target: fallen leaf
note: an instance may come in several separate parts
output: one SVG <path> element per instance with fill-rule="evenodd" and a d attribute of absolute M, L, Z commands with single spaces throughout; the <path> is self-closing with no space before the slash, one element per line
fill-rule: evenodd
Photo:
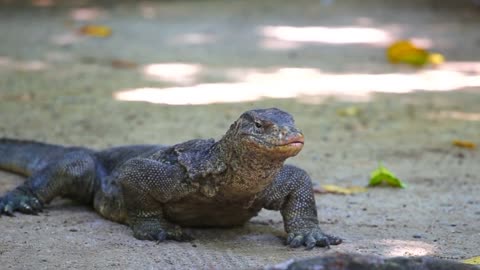
<path fill-rule="evenodd" d="M 407 40 L 400 40 L 395 42 L 387 48 L 387 59 L 392 63 L 403 63 L 408 64 L 419 67 L 429 63 L 434 65 L 438 65 L 444 62 L 444 56 L 438 53 L 432 53 L 422 48 L 415 46 L 411 41 Z"/>
<path fill-rule="evenodd" d="M 112 67 L 120 69 L 127 69 L 136 68 L 138 65 L 139 64 L 129 61 L 117 59 L 115 59 L 111 61 L 111 63 Z"/>
<path fill-rule="evenodd" d="M 336 185 L 323 185 L 321 186 L 324 191 L 324 193 L 333 193 L 338 194 L 349 195 L 357 193 L 365 192 L 368 190 L 364 187 L 356 186 L 345 187 L 341 187 Z"/>
<path fill-rule="evenodd" d="M 480 256 L 475 256 L 477 257 L 473 257 L 468 259 L 463 260 L 462 262 L 467 264 L 480 265 Z"/>
<path fill-rule="evenodd" d="M 32 93 L 22 93 L 24 94 L 14 95 L 0 95 L 0 100 L 9 101 L 27 102 L 33 100 L 34 96 Z"/>
<path fill-rule="evenodd" d="M 379 167 L 371 173 L 371 177 L 368 185 L 371 186 L 375 186 L 379 185 L 384 182 L 393 187 L 407 188 L 406 187 L 407 185 L 399 179 L 390 171 L 380 164 Z"/>
<path fill-rule="evenodd" d="M 433 65 L 438 65 L 442 64 L 445 60 L 443 55 L 438 53 L 431 53 L 429 56 L 428 61 Z"/>
<path fill-rule="evenodd" d="M 453 145 L 461 148 L 474 149 L 476 148 L 476 144 L 472 142 L 468 141 L 458 140 L 453 140 L 452 143 Z"/>
<path fill-rule="evenodd" d="M 79 29 L 79 33 L 83 35 L 97 37 L 102 37 L 102 38 L 110 36 L 112 34 L 112 30 L 110 27 L 101 25 L 85 25 Z"/>
<path fill-rule="evenodd" d="M 314 193 L 320 194 L 324 194 L 328 192 L 320 186 L 314 186 L 313 189 Z"/>

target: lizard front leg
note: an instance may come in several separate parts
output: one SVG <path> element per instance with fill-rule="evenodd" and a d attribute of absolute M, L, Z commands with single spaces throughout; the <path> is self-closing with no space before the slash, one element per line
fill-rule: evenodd
<path fill-rule="evenodd" d="M 273 183 L 266 191 L 263 197 L 265 201 L 264 208 L 272 210 L 280 210 L 284 221 L 284 227 L 288 235 L 286 243 L 291 247 L 297 247 L 305 245 L 307 249 L 311 249 L 316 246 L 327 247 L 340 244 L 343 240 L 337 237 L 324 234 L 320 228 L 318 222 L 316 206 L 313 191 L 311 180 L 307 173 L 301 169 L 294 166 L 286 165 L 282 169 Z"/>
<path fill-rule="evenodd" d="M 191 240 L 191 238 L 188 234 L 184 233 L 180 227 L 169 222 L 165 218 L 163 214 L 163 208 L 164 204 L 171 200 L 179 199 L 195 189 L 186 182 L 186 176 L 184 170 L 178 165 L 174 165 L 163 163 L 153 160 L 140 158 L 130 160 L 121 167 L 118 172 L 119 181 L 121 185 L 128 217 L 128 222 L 133 231 L 134 236 L 138 239 L 145 240 L 153 240 L 162 241 L 166 239 L 181 241 Z"/>

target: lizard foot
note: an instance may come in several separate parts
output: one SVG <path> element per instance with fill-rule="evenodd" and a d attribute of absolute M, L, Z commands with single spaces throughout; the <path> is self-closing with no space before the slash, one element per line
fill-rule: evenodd
<path fill-rule="evenodd" d="M 145 220 L 141 222 L 138 222 L 132 226 L 134 237 L 140 240 L 148 240 L 153 241 L 162 242 L 166 240 L 172 240 L 184 242 L 185 241 L 190 241 L 194 239 L 191 235 L 183 231 L 181 227 L 177 225 L 165 224 L 165 222 L 161 222 L 156 219 L 152 220 Z"/>
<path fill-rule="evenodd" d="M 39 199 L 26 187 L 19 187 L 14 190 L 9 192 L 4 196 L 0 198 L 0 217 L 2 214 L 10 216 L 13 216 L 16 211 L 27 214 L 31 214 L 35 215 L 42 211 L 43 206 Z"/>
<path fill-rule="evenodd" d="M 330 248 L 330 245 L 337 245 L 343 242 L 341 238 L 325 234 L 318 228 L 314 228 L 310 229 L 302 229 L 289 233 L 287 239 L 286 244 L 293 248 L 297 248 L 305 244 L 307 250 L 309 250 L 316 246 Z"/>

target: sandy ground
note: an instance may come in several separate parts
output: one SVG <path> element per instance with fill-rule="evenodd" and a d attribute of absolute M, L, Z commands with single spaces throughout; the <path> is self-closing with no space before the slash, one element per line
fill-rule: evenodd
<path fill-rule="evenodd" d="M 37 6 L 3 3 L 0 9 L 0 136 L 38 140 L 61 144 L 89 146 L 99 148 L 122 144 L 153 143 L 171 144 L 193 138 L 219 138 L 242 111 L 253 108 L 275 106 L 291 112 L 307 138 L 302 154 L 288 161 L 307 170 L 317 184 L 366 185 L 370 172 L 381 162 L 408 184 L 407 189 L 373 188 L 365 193 L 347 196 L 329 194 L 316 196 L 320 221 L 324 231 L 344 237 L 345 243 L 331 250 L 390 256 L 429 255 L 457 260 L 480 255 L 480 152 L 452 147 L 452 140 L 459 139 L 480 143 L 480 52 L 479 12 L 469 2 L 429 1 L 360 1 L 330 1 L 187 1 L 100 3 L 84 1 L 58 5 L 51 1 L 33 1 Z M 243 227 L 229 230 L 205 229 L 191 231 L 197 239 L 191 243 L 168 242 L 159 244 L 134 239 L 129 228 L 103 219 L 88 207 L 58 199 L 39 216 L 18 215 L 14 218 L 0 217 L 0 261 L 3 269 L 249 269 L 277 263 L 293 257 L 308 257 L 328 252 L 320 248 L 310 251 L 285 247 L 281 218 L 278 213 L 265 211 Z M 445 55 L 448 63 L 435 69 L 429 67 L 419 70 L 407 67 L 389 65 L 384 58 L 385 45 L 397 38 L 410 38 Z M 80 37 L 74 30 L 88 22 L 111 26 L 114 32 L 110 38 Z M 22 177 L 2 172 L 0 176 L 0 193 L 9 190 L 23 181 Z M 353 106 L 360 111 L 356 116 L 341 116 L 338 112 Z M 194 103 L 198 105 L 176 106 L 162 103 Z M 137 95 L 119 95 L 135 88 Z M 126 101 L 147 99 L 156 103 Z"/>

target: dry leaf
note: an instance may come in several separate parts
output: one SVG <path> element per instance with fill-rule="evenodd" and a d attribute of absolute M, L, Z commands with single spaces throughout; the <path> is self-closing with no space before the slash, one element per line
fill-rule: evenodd
<path fill-rule="evenodd" d="M 364 187 L 358 186 L 342 187 L 335 185 L 323 185 L 321 186 L 325 193 L 333 193 L 338 194 L 349 195 L 357 193 L 365 192 L 368 190 Z"/>
<path fill-rule="evenodd" d="M 438 53 L 431 53 L 429 56 L 428 60 L 431 64 L 435 66 L 438 65 L 442 64 L 445 60 L 443 55 Z"/>
<path fill-rule="evenodd" d="M 130 69 L 135 68 L 139 65 L 138 64 L 133 62 L 124 60 L 115 59 L 111 61 L 111 63 L 112 67 L 120 69 Z"/>
<path fill-rule="evenodd" d="M 110 27 L 101 25 L 85 25 L 79 29 L 79 33 L 83 35 L 97 37 L 107 37 L 111 35 L 112 34 L 112 30 Z"/>
<path fill-rule="evenodd" d="M 388 60 L 392 63 L 404 63 L 419 67 L 429 63 L 434 65 L 438 65 L 444 62 L 444 58 L 443 55 L 436 53 L 431 53 L 424 49 L 416 46 L 409 40 L 400 40 L 390 45 L 387 49 L 387 56 Z"/>
<path fill-rule="evenodd" d="M 473 257 L 468 259 L 463 260 L 462 262 L 467 264 L 480 265 L 480 256 L 475 256 L 477 257 Z"/>
<path fill-rule="evenodd" d="M 468 141 L 458 140 L 453 140 L 452 143 L 453 145 L 461 148 L 474 149 L 476 148 L 476 144 L 472 142 Z"/>

